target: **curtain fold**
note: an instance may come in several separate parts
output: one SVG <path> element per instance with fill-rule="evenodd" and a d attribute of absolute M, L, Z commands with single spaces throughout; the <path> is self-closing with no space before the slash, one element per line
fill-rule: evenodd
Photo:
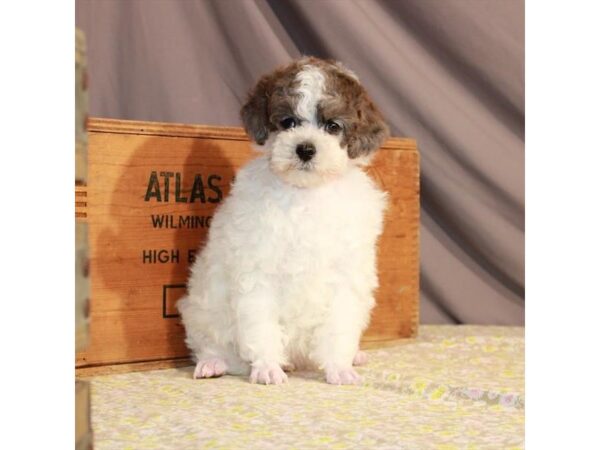
<path fill-rule="evenodd" d="M 394 135 L 416 138 L 422 158 L 421 287 L 422 323 L 524 324 L 524 5 L 522 0 L 394 0 L 287 0 L 123 1 L 77 0 L 76 24 L 87 33 L 91 115 L 112 118 L 240 126 L 238 112 L 246 93 L 260 75 L 303 54 L 338 59 L 355 71 L 386 117 Z"/>

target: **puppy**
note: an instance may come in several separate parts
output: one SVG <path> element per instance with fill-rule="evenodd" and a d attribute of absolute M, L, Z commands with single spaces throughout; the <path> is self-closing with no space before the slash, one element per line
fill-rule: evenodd
<path fill-rule="evenodd" d="M 315 367 L 324 371 L 327 383 L 354 384 L 360 380 L 352 365 L 364 362 L 365 356 L 359 349 L 360 336 L 368 324 L 378 282 L 376 268 L 376 241 L 381 232 L 386 196 L 361 169 L 388 136 L 388 128 L 354 73 L 338 63 L 305 57 L 262 77 L 250 93 L 241 113 L 245 129 L 262 154 L 239 171 L 228 197 L 214 214 L 207 241 L 191 269 L 187 296 L 178 303 L 186 333 L 186 342 L 197 362 L 193 377 L 206 378 L 229 374 L 249 374 L 251 383 L 279 384 L 288 380 L 283 367 Z"/>

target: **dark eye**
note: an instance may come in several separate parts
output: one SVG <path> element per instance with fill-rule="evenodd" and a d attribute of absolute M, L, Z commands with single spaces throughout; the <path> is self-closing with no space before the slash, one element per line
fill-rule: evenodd
<path fill-rule="evenodd" d="M 325 125 L 325 131 L 328 133 L 333 134 L 337 134 L 342 130 L 342 126 L 337 122 L 333 120 L 328 120 Z"/>
<path fill-rule="evenodd" d="M 293 128 L 297 126 L 297 121 L 295 118 L 291 117 L 284 118 L 286 119 L 281 120 L 280 124 L 283 129 L 289 129 Z"/>

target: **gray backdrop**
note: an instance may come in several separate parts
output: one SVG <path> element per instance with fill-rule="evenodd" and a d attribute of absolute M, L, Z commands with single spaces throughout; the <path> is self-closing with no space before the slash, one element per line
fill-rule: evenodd
<path fill-rule="evenodd" d="M 303 54 L 339 59 L 356 72 L 384 113 L 394 135 L 416 137 L 422 158 L 421 293 L 421 318 L 424 323 L 524 324 L 524 9 L 523 0 L 405 0 L 391 1 L 315 0 L 208 0 L 200 1 L 172 0 L 77 0 L 76 23 L 87 34 L 90 83 L 90 116 L 219 125 L 240 125 L 238 111 L 246 92 L 262 73 Z"/>

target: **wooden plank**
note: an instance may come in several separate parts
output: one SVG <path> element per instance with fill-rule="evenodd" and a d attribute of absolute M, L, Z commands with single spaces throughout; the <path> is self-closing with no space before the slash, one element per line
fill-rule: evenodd
<path fill-rule="evenodd" d="M 242 128 L 236 127 L 201 125 L 125 120 L 99 118 L 89 118 L 87 124 L 87 131 L 92 132 L 144 135 L 155 136 L 186 137 L 206 139 L 211 138 L 230 140 L 248 141 L 248 137 Z M 409 138 L 405 138 L 391 137 L 383 144 L 382 149 L 416 151 L 416 140 Z"/>
<path fill-rule="evenodd" d="M 143 371 L 167 369 L 182 367 L 193 365 L 193 361 L 187 357 L 185 358 L 180 358 L 152 361 L 145 361 L 134 363 L 127 363 L 107 365 L 101 365 L 76 368 L 76 378 L 83 379 L 96 376 Z"/>
<path fill-rule="evenodd" d="M 88 229 L 85 220 L 85 212 L 86 204 L 85 193 L 76 187 L 75 198 L 75 214 L 76 218 L 75 233 L 75 341 L 76 351 L 81 351 L 87 346 L 89 337 L 88 318 L 89 280 L 88 276 L 89 258 Z M 75 144 L 75 186 L 85 185 L 87 181 L 87 139 L 86 122 L 88 111 L 87 76 L 85 34 L 80 30 L 76 30 L 75 92 L 76 102 Z"/>
<path fill-rule="evenodd" d="M 91 395 L 89 382 L 82 380 L 76 380 L 75 387 L 75 448 L 78 450 L 87 450 L 91 448 L 92 444 L 91 411 Z"/>

